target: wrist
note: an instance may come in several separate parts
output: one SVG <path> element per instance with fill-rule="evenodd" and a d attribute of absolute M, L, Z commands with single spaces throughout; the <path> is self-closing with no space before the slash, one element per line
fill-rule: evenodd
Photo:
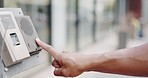
<path fill-rule="evenodd" d="M 96 54 L 87 55 L 86 61 L 87 61 L 85 65 L 84 66 L 84 71 L 97 71 L 97 70 L 102 68 L 102 66 L 107 59 L 104 55 L 105 54 L 100 54 L 102 53 L 98 54 L 100 53 Z"/>
<path fill-rule="evenodd" d="M 96 66 L 98 57 L 97 58 L 96 54 L 92 54 L 90 55 L 86 55 L 84 56 L 84 60 L 80 66 L 81 70 L 82 68 L 82 71 L 86 72 L 84 71 L 92 71 L 93 67 L 94 69 L 95 67 Z"/>

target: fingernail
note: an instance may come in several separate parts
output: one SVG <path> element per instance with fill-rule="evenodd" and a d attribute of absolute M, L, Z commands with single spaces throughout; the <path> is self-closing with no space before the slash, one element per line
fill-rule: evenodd
<path fill-rule="evenodd" d="M 40 41 L 40 39 L 38 38 L 34 39 L 37 41 Z"/>

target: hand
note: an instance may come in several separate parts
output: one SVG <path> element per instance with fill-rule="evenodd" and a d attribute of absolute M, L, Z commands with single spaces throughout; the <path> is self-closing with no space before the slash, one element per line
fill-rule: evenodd
<path fill-rule="evenodd" d="M 48 52 L 54 57 L 54 59 L 52 63 L 52 64 L 55 68 L 54 73 L 56 76 L 73 77 L 77 76 L 81 74 L 86 70 L 86 66 L 88 65 L 87 55 L 85 55 L 77 53 L 69 53 L 64 51 L 61 53 L 57 52 L 52 46 L 48 45 L 41 41 L 37 38 L 36 40 L 37 44 L 47 51 Z"/>

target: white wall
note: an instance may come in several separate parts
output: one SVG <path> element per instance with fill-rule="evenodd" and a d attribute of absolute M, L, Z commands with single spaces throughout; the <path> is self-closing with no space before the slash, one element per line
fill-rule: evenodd
<path fill-rule="evenodd" d="M 146 4 L 148 4 L 148 0 L 142 0 L 142 18 L 143 22 L 142 23 L 147 25 L 148 23 L 147 24 L 148 18 L 148 8 L 147 10 L 148 5 Z"/>
<path fill-rule="evenodd" d="M 57 50 L 61 50 L 65 48 L 66 42 L 66 37 L 67 39 L 66 35 L 67 33 L 66 30 L 67 32 L 66 21 L 66 0 L 52 0 L 52 43 L 53 47 L 57 49 Z"/>

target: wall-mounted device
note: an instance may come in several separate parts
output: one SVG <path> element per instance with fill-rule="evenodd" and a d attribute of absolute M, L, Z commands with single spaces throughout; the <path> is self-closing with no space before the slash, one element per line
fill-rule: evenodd
<path fill-rule="evenodd" d="M 36 44 L 35 39 L 36 38 L 38 38 L 38 36 L 33 24 L 30 17 L 28 16 L 24 16 L 21 9 L 19 8 L 1 8 L 0 11 L 0 44 L 1 48 L 3 45 L 3 50 L 1 53 L 1 58 L 3 65 L 4 68 L 16 69 L 13 67 L 15 67 L 19 68 L 24 66 L 25 67 L 24 70 L 27 69 L 25 66 L 29 61 L 30 64 L 31 60 L 29 59 L 32 59 L 32 61 L 38 61 L 39 53 L 41 50 L 41 48 Z M 12 74 L 11 69 L 10 72 L 8 71 L 4 73 L 7 74 L 9 72 L 9 76 L 13 75 Z M 30 66 L 31 67 L 37 65 L 37 63 Z M 4 41 L 4 44 L 2 44 L 3 42 L 1 41 Z"/>

